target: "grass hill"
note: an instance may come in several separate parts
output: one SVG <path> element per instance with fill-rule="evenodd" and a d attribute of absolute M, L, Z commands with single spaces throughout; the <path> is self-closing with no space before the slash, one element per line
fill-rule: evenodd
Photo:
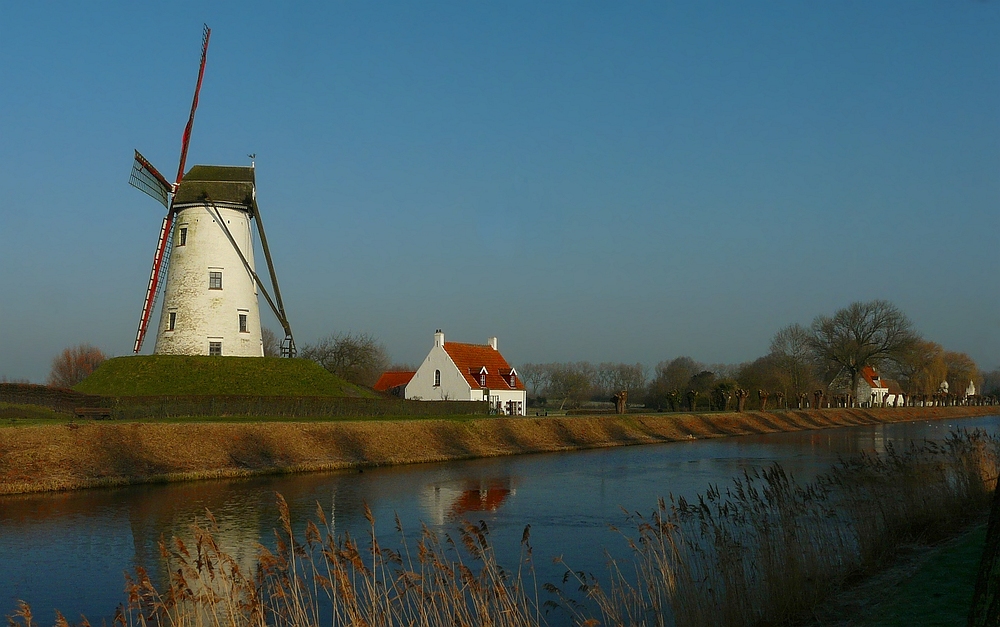
<path fill-rule="evenodd" d="M 79 392 L 109 396 L 216 395 L 292 396 L 377 397 L 380 396 L 371 390 L 351 384 L 330 373 L 314 362 L 303 359 L 261 358 L 204 356 L 150 355 L 118 357 L 107 360 L 88 377 L 73 389 Z"/>

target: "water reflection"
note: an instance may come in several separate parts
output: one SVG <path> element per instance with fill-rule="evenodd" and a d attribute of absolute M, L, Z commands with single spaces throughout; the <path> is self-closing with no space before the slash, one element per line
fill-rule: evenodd
<path fill-rule="evenodd" d="M 560 555 L 575 569 L 603 574 L 605 557 L 600 548 L 607 547 L 614 556 L 628 551 L 619 537 L 608 532 L 608 525 L 622 523 L 623 510 L 649 512 L 658 496 L 676 495 L 693 496 L 712 484 L 724 485 L 748 468 L 778 462 L 799 481 L 809 481 L 841 456 L 904 445 L 913 439 L 940 439 L 957 426 L 1000 431 L 1000 417 L 872 426 L 493 459 L 349 472 L 200 482 L 0 498 L 0 614 L 14 609 L 16 599 L 29 600 L 42 622 L 51 622 L 56 607 L 72 618 L 85 614 L 95 623 L 110 616 L 123 598 L 123 573 L 141 564 L 162 580 L 166 576 L 159 558 L 158 541 L 175 536 L 191 541 L 191 523 L 211 509 L 219 525 L 218 543 L 233 554 L 242 568 L 253 566 L 257 542 L 273 547 L 273 530 L 280 525 L 273 495 L 279 491 L 288 502 L 298 533 L 320 507 L 336 532 L 349 531 L 358 537 L 368 534 L 363 505 L 367 502 L 376 517 L 376 532 L 387 538 L 395 536 L 395 514 L 411 537 L 419 533 L 421 521 L 440 533 L 453 532 L 459 520 L 486 521 L 500 558 L 512 560 L 517 554 L 524 525 L 531 523 L 540 581 L 558 582 L 563 571 L 548 558 Z"/>

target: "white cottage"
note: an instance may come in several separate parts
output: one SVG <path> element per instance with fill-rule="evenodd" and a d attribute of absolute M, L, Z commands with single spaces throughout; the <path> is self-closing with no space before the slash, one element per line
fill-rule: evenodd
<path fill-rule="evenodd" d="M 889 387 L 875 369 L 870 366 L 865 366 L 861 371 L 861 376 L 858 380 L 858 388 L 855 393 L 859 405 L 863 407 L 875 407 L 894 404 L 895 400 L 895 394 L 889 399 Z"/>
<path fill-rule="evenodd" d="M 486 345 L 446 342 L 444 333 L 438 329 L 434 335 L 434 345 L 423 362 L 405 385 L 405 398 L 417 400 L 457 400 L 488 401 L 492 409 L 502 414 L 513 415 L 526 415 L 526 390 L 516 370 L 508 364 L 497 348 L 497 337 L 491 337 Z"/>

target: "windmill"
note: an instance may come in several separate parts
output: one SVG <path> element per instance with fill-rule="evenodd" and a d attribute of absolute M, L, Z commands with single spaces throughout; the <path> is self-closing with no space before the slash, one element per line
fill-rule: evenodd
<path fill-rule="evenodd" d="M 162 222 L 133 350 L 140 352 L 160 290 L 165 292 L 154 352 L 158 354 L 192 354 L 258 356 L 263 355 L 257 293 L 263 295 L 284 329 L 285 337 L 281 344 L 281 356 L 294 357 L 296 350 L 291 330 L 283 305 L 256 198 L 255 167 L 195 165 L 185 174 L 185 164 L 205 69 L 211 31 L 206 24 L 204 28 L 200 68 L 189 117 L 184 133 L 176 179 L 172 184 L 136 150 L 129 183 L 161 203 L 167 212 Z M 273 298 L 255 272 L 251 220 L 255 221 L 266 261 L 274 294 Z"/>

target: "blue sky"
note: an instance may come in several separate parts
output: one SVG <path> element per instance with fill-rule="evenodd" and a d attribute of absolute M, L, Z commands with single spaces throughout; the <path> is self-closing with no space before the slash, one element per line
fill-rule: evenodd
<path fill-rule="evenodd" d="M 277 3 L 75 4 L 0 2 L 0 378 L 45 379 L 52 358 L 66 346 L 88 341 L 115 355 L 130 353 L 160 221 L 160 206 L 127 184 L 134 147 L 169 175 L 174 171 L 196 76 L 202 22 L 214 29 L 188 164 L 243 164 L 256 152 L 258 195 L 291 324 L 300 345 L 334 332 L 371 332 L 385 343 L 395 360 L 419 362 L 439 327 L 453 340 L 483 342 L 493 334 L 512 363 L 571 360 L 655 362 L 685 354 L 705 362 L 739 362 L 763 355 L 775 330 L 862 299 L 887 298 L 904 310 L 926 337 L 971 355 L 984 368 L 1000 367 L 1000 297 L 997 288 L 1000 177 L 1000 3 L 964 2 L 475 3 L 317 3 L 288 8 Z"/>

